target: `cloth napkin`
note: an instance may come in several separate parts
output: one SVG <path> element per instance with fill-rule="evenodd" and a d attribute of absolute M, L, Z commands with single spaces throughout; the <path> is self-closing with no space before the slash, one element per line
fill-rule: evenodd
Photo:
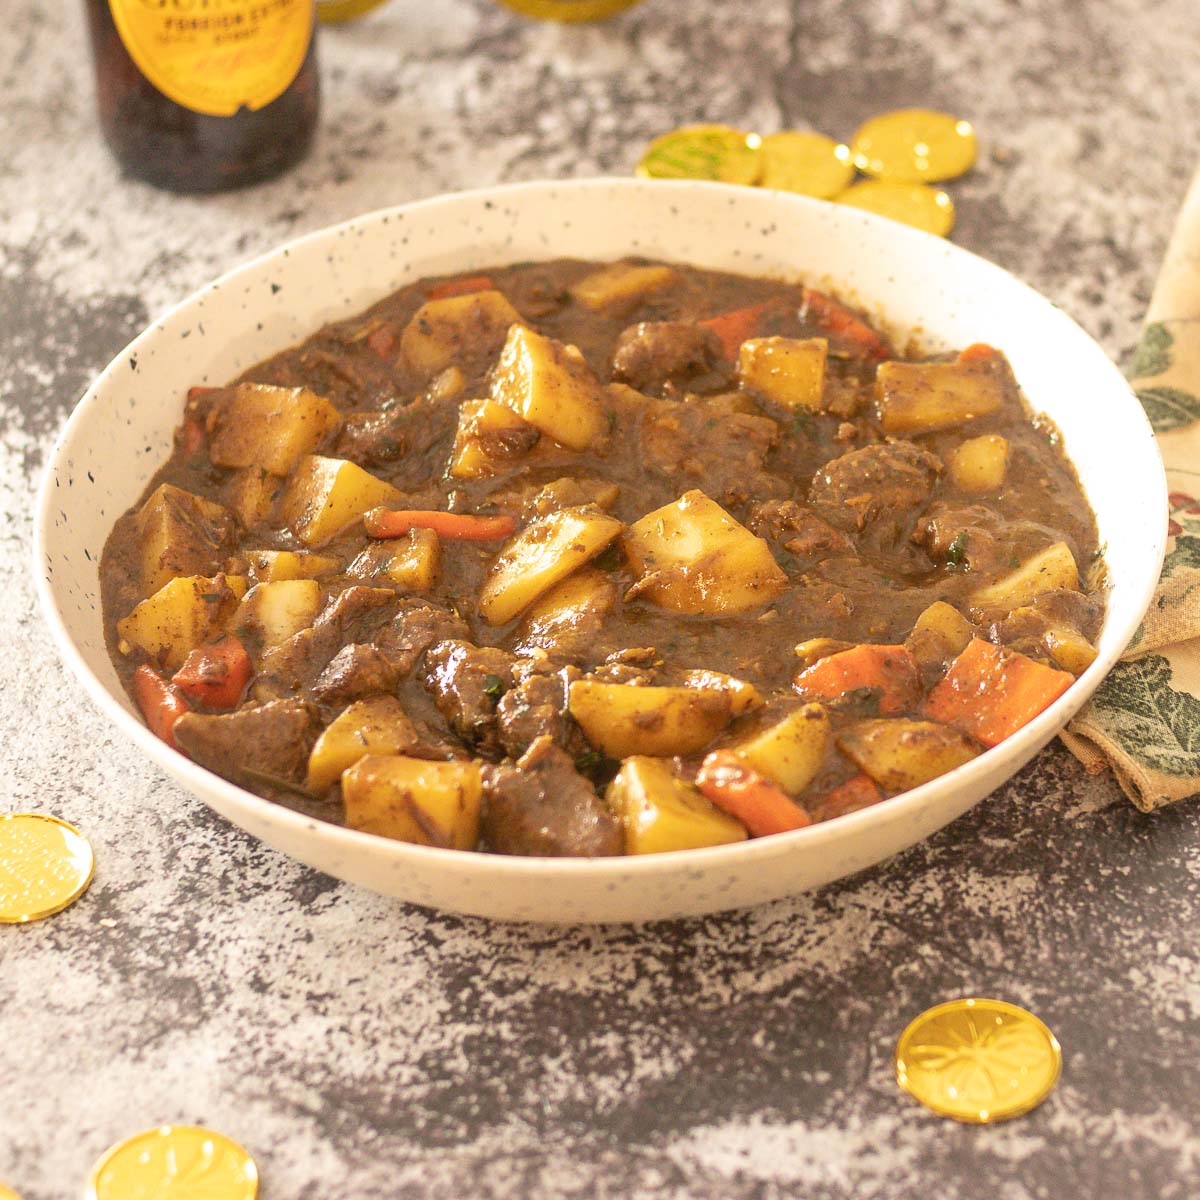
<path fill-rule="evenodd" d="M 1167 554 L 1155 597 L 1127 652 L 1062 736 L 1067 746 L 1093 773 L 1110 766 L 1129 798 L 1145 812 L 1200 793 L 1200 178 L 1198 174 L 1186 199 L 1153 294 L 1142 336 L 1129 370 L 1130 380 L 1155 430 L 1166 469 L 1170 498 Z"/>

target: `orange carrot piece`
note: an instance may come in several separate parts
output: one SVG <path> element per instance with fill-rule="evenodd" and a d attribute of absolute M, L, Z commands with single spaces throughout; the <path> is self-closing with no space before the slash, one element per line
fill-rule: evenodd
<path fill-rule="evenodd" d="M 383 359 L 390 359 L 395 351 L 397 338 L 395 332 L 391 327 L 385 325 L 372 330 L 365 339 L 367 345 L 377 356 Z"/>
<path fill-rule="evenodd" d="M 517 520 L 511 515 L 484 516 L 452 513 L 433 510 L 392 510 L 377 507 L 366 514 L 364 520 L 366 531 L 371 538 L 398 538 L 415 528 L 431 529 L 444 538 L 463 541 L 493 541 L 508 537 L 516 530 Z"/>
<path fill-rule="evenodd" d="M 720 342 L 723 359 L 736 360 L 742 343 L 756 332 L 768 307 L 767 303 L 761 303 L 703 320 L 697 323 L 715 332 Z"/>
<path fill-rule="evenodd" d="M 427 300 L 439 299 L 494 289 L 495 285 L 490 277 L 483 275 L 446 280 L 431 287 L 425 294 Z"/>
<path fill-rule="evenodd" d="M 833 701 L 860 689 L 873 689 L 879 692 L 878 711 L 881 715 L 894 715 L 914 708 L 918 702 L 921 688 L 919 671 L 913 655 L 903 645 L 878 645 L 862 644 L 821 659 L 798 674 L 793 681 L 794 690 L 808 697 Z"/>
<path fill-rule="evenodd" d="M 999 356 L 999 352 L 993 347 L 984 343 L 974 343 L 958 353 L 958 362 L 964 364 L 991 362 Z"/>
<path fill-rule="evenodd" d="M 197 420 L 187 417 L 177 432 L 176 439 L 185 456 L 192 457 L 198 453 L 204 444 L 204 426 Z"/>
<path fill-rule="evenodd" d="M 803 291 L 803 313 L 824 329 L 855 345 L 864 357 L 882 360 L 893 356 L 892 349 L 883 337 L 848 307 L 822 292 L 806 287 Z"/>
<path fill-rule="evenodd" d="M 812 803 L 820 820 L 826 820 L 865 808 L 881 801 L 884 797 L 876 783 L 866 775 L 860 773 L 834 788 Z"/>
<path fill-rule="evenodd" d="M 701 792 L 716 806 L 742 822 L 753 836 L 764 836 L 805 827 L 813 822 L 808 812 L 794 801 L 773 782 L 750 768 L 734 753 L 729 751 L 714 751 L 705 758 L 696 777 L 696 783 Z"/>
<path fill-rule="evenodd" d="M 945 677 L 933 687 L 923 706 L 924 715 L 931 719 L 952 725 L 973 736 L 987 747 L 995 746 L 1041 713 L 1076 681 L 1071 674 L 1041 664 L 1014 650 L 975 637 L 952 663 Z"/>
<path fill-rule="evenodd" d="M 133 677 L 134 698 L 150 730 L 173 749 L 178 749 L 173 733 L 176 722 L 191 709 L 183 696 L 147 664 L 137 667 Z"/>
<path fill-rule="evenodd" d="M 226 634 L 213 642 L 193 650 L 173 677 L 171 683 L 189 699 L 208 707 L 231 709 L 238 705 L 252 672 L 250 658 L 242 642 L 233 634 Z"/>

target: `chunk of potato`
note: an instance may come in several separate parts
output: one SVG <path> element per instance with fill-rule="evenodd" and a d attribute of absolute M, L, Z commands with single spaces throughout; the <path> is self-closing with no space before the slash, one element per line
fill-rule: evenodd
<path fill-rule="evenodd" d="M 747 831 L 740 822 L 713 806 L 694 785 L 678 777 L 669 763 L 659 758 L 635 756 L 626 759 L 604 794 L 607 802 L 623 824 L 626 854 L 642 854 L 701 848 L 746 840 Z"/>
<path fill-rule="evenodd" d="M 710 615 L 741 612 L 770 601 L 786 586 L 787 576 L 774 560 L 767 542 L 751 533 L 704 493 L 693 489 L 674 502 L 652 511 L 628 528 L 622 543 L 633 570 L 641 576 L 636 593 L 664 608 L 679 612 Z"/>
<path fill-rule="evenodd" d="M 375 541 L 360 553 L 351 564 L 347 572 L 351 576 L 362 579 L 387 579 L 401 586 L 410 593 L 425 594 L 433 590 L 440 574 L 442 557 L 441 542 L 436 532 L 428 529 L 414 528 L 400 538 Z"/>
<path fill-rule="evenodd" d="M 234 617 L 232 627 L 242 633 L 250 635 L 265 650 L 281 644 L 303 629 L 310 627 L 321 606 L 320 584 L 314 579 L 297 578 L 260 583 L 249 590 Z"/>
<path fill-rule="evenodd" d="M 764 702 L 764 698 L 758 688 L 747 681 L 718 671 L 707 669 L 695 669 L 683 672 L 682 680 L 683 686 L 704 689 L 714 689 L 724 691 L 729 695 L 731 707 L 731 715 L 736 718 L 761 706 Z"/>
<path fill-rule="evenodd" d="M 884 432 L 890 435 L 920 434 L 957 426 L 1000 409 L 1005 399 L 1005 378 L 986 361 L 922 363 L 891 361 L 880 364 L 876 373 L 876 399 Z"/>
<path fill-rule="evenodd" d="M 138 604 L 128 616 L 117 622 L 117 631 L 123 653 L 126 647 L 142 649 L 156 666 L 167 671 L 176 670 L 192 650 L 223 632 L 238 606 L 239 596 L 245 592 L 245 578 L 218 576 L 183 576 L 172 579 L 152 595 Z"/>
<path fill-rule="evenodd" d="M 140 508 L 136 520 L 142 593 L 148 596 L 156 592 L 174 577 L 187 575 L 210 575 L 218 571 L 232 543 L 234 524 L 232 514 L 223 506 L 165 482 L 157 488 Z"/>
<path fill-rule="evenodd" d="M 858 722 L 837 737 L 837 746 L 885 791 L 892 793 L 906 791 L 941 775 L 977 756 L 980 749 L 969 737 L 952 727 L 934 722 L 899 718 L 881 718 Z"/>
<path fill-rule="evenodd" d="M 400 344 L 402 358 L 411 371 L 426 381 L 455 364 L 462 358 L 467 347 L 471 347 L 472 354 L 489 356 L 501 347 L 511 326 L 521 323 L 521 316 L 501 292 L 493 289 L 479 292 L 430 300 L 419 308 L 403 331 Z"/>
<path fill-rule="evenodd" d="M 569 293 L 584 306 L 594 311 L 608 310 L 618 312 L 632 308 L 644 297 L 669 285 L 675 277 L 675 271 L 667 265 L 642 265 L 624 262 L 618 262 L 602 268 L 584 277 L 569 288 Z"/>
<path fill-rule="evenodd" d="M 367 755 L 344 772 L 341 778 L 347 825 L 352 828 L 403 841 L 436 847 L 472 850 L 477 846 L 482 792 L 480 767 L 477 761 L 431 761 L 401 756 Z"/>
<path fill-rule="evenodd" d="M 973 627 L 953 606 L 943 601 L 935 601 L 920 614 L 904 643 L 921 668 L 942 668 L 959 655 L 975 635 Z"/>
<path fill-rule="evenodd" d="M 486 399 L 465 401 L 461 406 L 459 420 L 449 473 L 453 478 L 468 479 L 482 478 L 494 474 L 498 468 L 528 452 L 540 437 L 540 430 L 508 407 Z"/>
<path fill-rule="evenodd" d="M 246 557 L 255 581 L 259 583 L 306 579 L 317 579 L 337 573 L 342 562 L 336 557 L 305 552 L 258 550 L 247 552 Z"/>
<path fill-rule="evenodd" d="M 574 572 L 546 592 L 527 608 L 522 625 L 522 637 L 543 638 L 576 626 L 590 615 L 601 620 L 615 607 L 618 591 L 617 586 L 611 576 L 596 568 L 584 568 Z"/>
<path fill-rule="evenodd" d="M 741 344 L 738 359 L 738 377 L 740 386 L 751 389 L 784 408 L 820 411 L 824 408 L 824 381 L 829 342 L 824 338 L 763 337 L 748 339 Z"/>
<path fill-rule="evenodd" d="M 241 383 L 213 409 L 209 452 L 212 462 L 220 466 L 240 468 L 258 466 L 276 476 L 287 476 L 302 456 L 314 451 L 342 426 L 342 415 L 334 404 L 304 387 L 287 388 L 259 383 Z"/>
<path fill-rule="evenodd" d="M 513 326 L 492 375 L 491 399 L 512 410 L 554 440 L 573 450 L 583 450 L 601 441 L 608 432 L 608 419 L 602 387 L 576 348 L 551 339 L 523 326 Z"/>
<path fill-rule="evenodd" d="M 830 739 L 830 723 L 825 707 L 818 703 L 808 703 L 786 715 L 782 720 L 774 723 L 735 745 L 733 749 L 751 768 L 777 783 L 786 792 L 797 796 L 811 783 L 823 766 Z"/>
<path fill-rule="evenodd" d="M 398 504 L 402 494 L 391 485 L 370 474 L 355 464 L 345 460 L 309 455 L 300 461 L 280 501 L 280 514 L 283 521 L 307 547 L 319 546 L 327 542 L 348 525 L 374 507 Z"/>
<path fill-rule="evenodd" d="M 232 472 L 225 485 L 224 493 L 229 504 L 245 527 L 249 529 L 268 521 L 275 502 L 284 487 L 282 480 L 257 466 L 251 466 Z"/>
<path fill-rule="evenodd" d="M 1098 652 L 1095 646 L 1078 631 L 1065 626 L 1051 626 L 1046 631 L 1043 637 L 1044 644 L 1053 662 L 1059 667 L 1077 676 L 1081 675 L 1094 661 Z"/>
<path fill-rule="evenodd" d="M 1057 542 L 1035 554 L 1008 574 L 970 594 L 968 600 L 972 608 L 981 611 L 1009 611 L 1030 603 L 1038 596 L 1051 591 L 1064 590 L 1079 591 L 1079 573 L 1072 552 L 1065 542 Z"/>
<path fill-rule="evenodd" d="M 351 704 L 320 734 L 309 756 L 305 787 L 311 792 L 322 793 L 340 778 L 343 772 L 368 755 L 397 755 L 416 746 L 420 740 L 416 729 L 395 696 L 385 695 L 367 698 Z"/>
<path fill-rule="evenodd" d="M 855 643 L 824 637 L 810 638 L 794 646 L 794 653 L 800 661 L 800 670 L 806 669 L 814 663 L 832 655 L 853 648 Z"/>
<path fill-rule="evenodd" d="M 965 440 L 952 450 L 947 457 L 947 466 L 950 479 L 957 489 L 969 495 L 982 495 L 998 492 L 1005 482 L 1008 458 L 1008 439 L 996 434 L 987 434 Z"/>
<path fill-rule="evenodd" d="M 623 522 L 588 506 L 564 509 L 533 521 L 508 542 L 496 560 L 479 593 L 479 611 L 484 620 L 493 625 L 501 625 L 513 619 L 533 601 L 600 552 L 623 531 Z"/>
<path fill-rule="evenodd" d="M 613 759 L 640 754 L 660 756 L 685 755 L 701 750 L 727 725 L 733 712 L 729 692 L 714 688 L 644 686 L 606 683 L 592 679 L 582 679 L 570 684 L 568 708 L 589 742 Z"/>

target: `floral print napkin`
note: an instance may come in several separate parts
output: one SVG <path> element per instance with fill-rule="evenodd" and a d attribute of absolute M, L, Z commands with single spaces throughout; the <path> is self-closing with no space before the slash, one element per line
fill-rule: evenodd
<path fill-rule="evenodd" d="M 1140 809 L 1148 811 L 1200 793 L 1200 174 L 1192 183 L 1155 288 L 1141 341 L 1130 368 L 1131 382 L 1157 434 L 1170 490 L 1169 538 L 1161 579 L 1149 611 L 1124 656 L 1062 736 L 1067 746 L 1093 773 L 1111 767 L 1125 792 Z"/>

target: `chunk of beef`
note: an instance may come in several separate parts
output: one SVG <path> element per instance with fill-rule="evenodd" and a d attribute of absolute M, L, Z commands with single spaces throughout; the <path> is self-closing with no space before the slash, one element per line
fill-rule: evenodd
<path fill-rule="evenodd" d="M 841 532 L 862 534 L 864 543 L 878 552 L 899 549 L 911 534 L 916 518 L 929 502 L 942 465 L 938 457 L 908 441 L 896 441 L 865 446 L 833 459 L 817 472 L 810 486 L 809 501 L 817 514 Z"/>
<path fill-rule="evenodd" d="M 300 631 L 284 642 L 266 651 L 262 656 L 261 673 L 272 678 L 284 691 L 310 687 L 342 647 L 354 643 L 370 641 L 374 633 L 389 620 L 398 602 L 397 594 L 391 590 L 354 585 L 331 597 L 310 628 Z"/>
<path fill-rule="evenodd" d="M 506 651 L 489 647 L 477 647 L 467 642 L 454 640 L 440 642 L 427 651 L 422 669 L 422 682 L 433 697 L 438 709 L 454 731 L 484 758 L 500 757 L 500 746 L 496 708 L 503 693 L 513 685 L 512 668 L 514 657 Z"/>
<path fill-rule="evenodd" d="M 685 401 L 657 400 L 644 396 L 640 427 L 642 457 L 647 465 L 668 477 L 678 491 L 700 486 L 711 498 L 726 506 L 737 505 L 749 499 L 780 495 L 786 485 L 776 476 L 763 470 L 764 461 L 778 437 L 778 425 L 771 418 L 741 409 L 741 401 L 734 397 L 692 398 Z"/>
<path fill-rule="evenodd" d="M 692 378 L 710 372 L 720 357 L 720 341 L 712 330 L 696 323 L 681 321 L 642 322 L 625 329 L 617 340 L 613 355 L 612 366 L 614 378 L 625 381 L 640 391 L 651 393 L 661 391 L 667 384 L 684 385 Z"/>
<path fill-rule="evenodd" d="M 752 532 L 768 541 L 777 557 L 788 555 L 797 560 L 794 569 L 801 571 L 826 558 L 850 553 L 854 550 L 851 540 L 809 509 L 793 500 L 769 500 L 750 507 L 746 524 Z"/>
<path fill-rule="evenodd" d="M 302 781 L 316 732 L 316 722 L 308 704 L 299 700 L 277 700 L 255 707 L 245 708 L 226 714 L 185 713 L 175 725 L 175 737 L 180 748 L 197 763 L 233 782 L 247 787 L 277 780 L 288 784 Z"/>
<path fill-rule="evenodd" d="M 556 856 L 592 857 L 623 854 L 623 837 L 619 823 L 596 794 L 591 784 L 576 771 L 571 757 L 546 736 L 537 738 L 515 765 L 501 765 L 485 769 L 485 802 L 482 817 L 482 835 L 488 847 L 501 854 L 547 857 Z"/>
<path fill-rule="evenodd" d="M 345 703 L 361 697 L 392 692 L 399 680 L 399 672 L 392 661 L 371 643 L 349 643 L 337 652 L 314 682 L 312 691 L 315 698 L 326 704 Z"/>
<path fill-rule="evenodd" d="M 448 445 L 453 437 L 458 418 L 458 405 L 429 397 L 421 397 L 406 405 L 397 404 L 378 411 L 348 414 L 332 453 L 368 468 L 391 464 L 405 468 L 396 482 L 400 486 L 417 486 L 430 475 L 423 457 Z"/>
<path fill-rule="evenodd" d="M 1095 640 L 1103 613 L 1103 601 L 1099 597 L 1075 591 L 1055 590 L 1036 597 L 1029 604 L 1018 608 L 992 624 L 989 630 L 992 640 L 1021 649 L 1023 643 L 1036 644 L 1043 643 L 1047 632 L 1058 629 L 1076 630 L 1089 640 Z"/>
<path fill-rule="evenodd" d="M 935 562 L 948 563 L 979 576 L 1002 574 L 1016 564 L 1058 539 L 1055 530 L 1036 522 L 1026 521 L 1007 522 L 1002 515 L 983 505 L 939 502 L 934 503 L 916 524 L 912 534 L 913 543 L 920 544 Z"/>
<path fill-rule="evenodd" d="M 511 513 L 526 521 L 558 511 L 563 508 L 591 505 L 607 510 L 615 503 L 620 491 L 619 485 L 606 480 L 584 477 L 562 477 L 546 482 L 526 480 L 492 493 L 488 500 L 502 511 Z"/>
<path fill-rule="evenodd" d="M 374 644 L 395 668 L 399 677 L 403 678 L 410 673 L 429 647 L 446 640 L 465 640 L 470 636 L 467 626 L 461 617 L 447 609 L 417 598 L 404 598 L 399 601 L 400 610 L 374 640 Z"/>
<path fill-rule="evenodd" d="M 496 710 L 500 740 L 507 755 L 517 759 L 538 737 L 547 736 L 574 758 L 586 751 L 587 745 L 568 710 L 568 695 L 570 683 L 582 676 L 576 667 L 565 667 L 551 674 L 530 674 L 501 696 Z"/>
<path fill-rule="evenodd" d="M 591 677 L 606 683 L 648 686 L 656 682 L 658 675 L 656 664 L 660 659 L 655 647 L 626 647 L 608 654 L 602 663 L 591 672 Z"/>

